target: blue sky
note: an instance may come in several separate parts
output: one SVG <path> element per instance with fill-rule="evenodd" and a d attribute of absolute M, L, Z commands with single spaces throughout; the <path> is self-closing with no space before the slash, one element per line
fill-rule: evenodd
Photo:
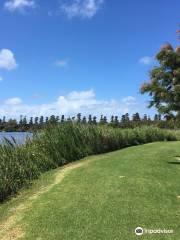
<path fill-rule="evenodd" d="M 141 0 L 136 1 L 128 0 L 124 1 L 114 0 L 41 0 L 0 0 L 0 27 L 1 31 L 0 44 L 0 85 L 1 89 L 0 100 L 0 116 L 17 117 L 21 114 L 29 116 L 59 114 L 73 115 L 79 112 L 86 114 L 111 114 L 120 115 L 126 112 L 132 113 L 138 111 L 142 113 L 152 114 L 153 110 L 149 110 L 145 107 L 149 98 L 139 94 L 139 88 L 142 82 L 148 80 L 148 72 L 155 64 L 153 57 L 164 42 L 171 42 L 175 47 L 178 43 L 176 33 L 179 22 L 180 2 L 176 0 L 172 1 L 156 0 L 147 1 Z"/>

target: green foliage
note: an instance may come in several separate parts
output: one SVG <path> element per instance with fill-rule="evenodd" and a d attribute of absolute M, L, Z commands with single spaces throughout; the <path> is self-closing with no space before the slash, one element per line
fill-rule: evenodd
<path fill-rule="evenodd" d="M 19 236 L 23 231 L 23 240 L 111 240 L 145 240 L 149 239 L 158 240 L 179 240 L 180 233 L 179 220 L 179 196 L 180 163 L 176 157 L 180 155 L 180 142 L 158 142 L 129 148 L 105 154 L 97 155 L 85 158 L 81 161 L 66 168 L 60 168 L 46 173 L 27 190 L 21 191 L 19 196 L 11 201 L 0 205 L 0 225 L 6 228 L 0 227 L 0 239 L 13 239 Z M 173 234 L 159 234 L 143 235 L 142 238 L 135 235 L 134 230 L 138 225 L 148 229 L 152 228 L 173 229 Z"/>
<path fill-rule="evenodd" d="M 55 116 L 53 115 L 49 117 L 42 116 L 38 117 L 30 117 L 27 121 L 26 117 L 21 116 L 19 122 L 15 119 L 10 119 L 6 121 L 6 118 L 0 119 L 0 131 L 11 132 L 35 132 L 41 130 L 45 128 L 50 124 L 55 126 L 61 123 L 67 122 L 80 123 L 85 124 L 98 125 L 102 126 L 103 125 L 110 126 L 116 128 L 133 128 L 145 126 L 152 126 L 165 128 L 169 129 L 180 129 L 180 118 L 162 118 L 161 114 L 155 114 L 152 119 L 145 114 L 142 118 L 138 112 L 131 116 L 127 113 L 120 117 L 116 115 L 108 118 L 102 115 L 98 118 L 95 116 L 89 115 L 89 117 L 83 116 L 79 113 L 76 117 L 70 117 L 66 119 L 64 115 L 60 116 Z M 172 121 L 174 124 L 173 126 Z"/>
<path fill-rule="evenodd" d="M 160 113 L 165 114 L 169 118 L 175 117 L 180 118 L 180 47 L 179 45 L 175 51 L 170 44 L 167 44 L 162 47 L 160 51 L 156 56 L 157 61 L 159 62 L 159 66 L 152 69 L 150 73 L 150 79 L 151 79 L 148 83 L 144 83 L 141 87 L 141 94 L 147 93 L 151 96 L 151 100 L 149 106 L 150 107 L 155 106 Z"/>
<path fill-rule="evenodd" d="M 169 131 L 156 128 L 148 127 L 129 129 L 122 129 L 103 126 L 98 126 L 90 124 L 81 124 L 69 122 L 70 123 L 65 123 L 54 126 L 49 124 L 46 129 L 38 133 L 32 141 L 29 140 L 24 146 L 15 146 L 9 142 L 5 145 L 0 145 L 0 201 L 2 201 L 11 195 L 15 193 L 24 185 L 29 183 L 43 172 L 82 158 L 89 155 L 103 153 L 119 149 L 130 146 L 156 141 L 176 140 L 176 137 L 174 133 Z"/>

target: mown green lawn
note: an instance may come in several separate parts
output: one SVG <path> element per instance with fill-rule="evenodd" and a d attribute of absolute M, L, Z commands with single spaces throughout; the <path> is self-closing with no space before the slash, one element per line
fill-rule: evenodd
<path fill-rule="evenodd" d="M 102 155 L 89 157 L 70 166 L 49 172 L 43 175 L 41 179 L 35 182 L 30 189 L 22 191 L 20 195 L 6 203 L 0 205 L 0 239 L 45 240 L 121 240 L 146 239 L 165 239 L 180 240 L 180 196 L 180 164 L 180 142 L 164 142 L 162 143 L 154 143 L 128 148 L 118 151 Z M 174 234 L 145 234 L 139 237 L 135 235 L 134 230 L 138 226 L 148 229 L 170 229 L 174 230 Z"/>

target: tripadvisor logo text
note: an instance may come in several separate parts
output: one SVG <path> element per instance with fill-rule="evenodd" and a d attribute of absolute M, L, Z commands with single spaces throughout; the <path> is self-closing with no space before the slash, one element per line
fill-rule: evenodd
<path fill-rule="evenodd" d="M 174 230 L 172 229 L 148 229 L 140 227 L 137 227 L 135 230 L 135 234 L 138 236 L 140 236 L 144 234 L 173 234 L 174 232 Z"/>

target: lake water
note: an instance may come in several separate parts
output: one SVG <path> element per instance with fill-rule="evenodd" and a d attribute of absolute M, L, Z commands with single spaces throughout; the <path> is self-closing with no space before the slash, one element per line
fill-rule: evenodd
<path fill-rule="evenodd" d="M 6 138 L 12 142 L 13 142 L 12 137 L 15 139 L 17 144 L 24 144 L 26 140 L 26 139 L 30 138 L 30 140 L 33 136 L 33 134 L 29 132 L 0 132 L 0 144 L 1 144 L 5 141 L 4 138 Z"/>

